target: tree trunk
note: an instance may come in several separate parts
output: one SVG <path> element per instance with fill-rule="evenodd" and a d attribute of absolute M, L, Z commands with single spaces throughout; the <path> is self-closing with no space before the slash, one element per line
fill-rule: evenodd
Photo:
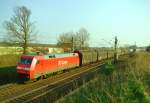
<path fill-rule="evenodd" d="M 24 43 L 23 50 L 23 54 L 26 54 L 27 45 L 25 44 Z"/>
<path fill-rule="evenodd" d="M 25 30 L 25 40 L 23 48 L 23 54 L 26 54 L 27 48 L 27 34 Z"/>

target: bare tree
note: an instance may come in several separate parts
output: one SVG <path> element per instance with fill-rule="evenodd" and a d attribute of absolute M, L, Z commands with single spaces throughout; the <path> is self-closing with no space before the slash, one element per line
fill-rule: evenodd
<path fill-rule="evenodd" d="M 86 29 L 83 28 L 78 31 L 80 32 L 73 33 L 75 32 L 71 32 L 63 33 L 59 35 L 57 44 L 59 45 L 63 45 L 64 47 L 64 45 L 68 47 L 71 47 L 73 49 L 71 50 L 78 49 L 85 49 L 83 48 L 88 47 L 89 43 L 88 45 L 89 39 L 89 35 L 90 35 Z"/>
<path fill-rule="evenodd" d="M 89 35 L 90 35 L 88 31 L 84 28 L 82 28 L 79 30 L 80 31 L 76 33 L 76 44 L 77 48 L 81 49 L 85 49 L 84 48 L 89 46 L 88 42 L 89 44 Z"/>
<path fill-rule="evenodd" d="M 59 45 L 64 44 L 70 43 L 68 44 L 72 43 L 72 38 L 74 35 L 74 33 L 72 32 L 65 32 L 67 33 L 63 33 L 59 35 L 57 44 Z"/>
<path fill-rule="evenodd" d="M 35 39 L 35 34 L 33 24 L 34 23 L 30 22 L 30 19 L 31 11 L 24 6 L 20 6 L 22 7 L 17 7 L 14 11 L 15 15 L 12 16 L 9 21 L 5 21 L 4 24 L 4 28 L 6 29 L 8 36 L 7 34 L 7 38 L 6 38 L 9 43 L 13 43 L 17 44 L 16 43 L 20 45 L 23 49 L 23 53 L 26 54 L 28 45 L 32 40 L 34 37 Z"/>
<path fill-rule="evenodd" d="M 59 35 L 57 45 L 59 45 L 72 48 L 72 52 L 74 49 L 74 40 L 75 36 L 74 32 L 65 32 L 67 33 L 63 33 Z"/>

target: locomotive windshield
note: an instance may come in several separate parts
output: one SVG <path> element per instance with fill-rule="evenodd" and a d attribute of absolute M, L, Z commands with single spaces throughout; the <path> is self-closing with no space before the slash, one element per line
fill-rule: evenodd
<path fill-rule="evenodd" d="M 21 58 L 20 63 L 23 64 L 31 64 L 32 62 L 32 58 Z"/>

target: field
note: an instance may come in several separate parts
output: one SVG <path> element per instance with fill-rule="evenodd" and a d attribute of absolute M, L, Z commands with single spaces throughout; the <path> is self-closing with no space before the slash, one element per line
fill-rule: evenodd
<path fill-rule="evenodd" d="M 14 54 L 21 54 L 23 49 L 20 47 L 0 47 L 0 55 Z"/>
<path fill-rule="evenodd" d="M 150 103 L 150 58 L 150 54 L 148 53 L 138 53 L 134 55 L 130 55 L 132 58 L 120 60 L 117 65 L 113 65 L 112 63 L 108 63 L 105 65 L 104 66 L 100 73 L 95 79 L 84 85 L 68 95 L 60 99 L 58 102 L 63 103 Z"/>
<path fill-rule="evenodd" d="M 19 47 L 12 46 L 14 47 L 8 46 L 9 47 L 5 46 L 1 47 L 0 45 L 0 55 L 10 55 L 10 54 L 14 55 L 18 55 L 23 53 L 23 48 Z M 27 53 L 31 53 L 29 54 L 34 53 L 35 53 L 36 50 L 43 50 L 43 48 L 41 47 L 28 47 L 27 49 Z"/>

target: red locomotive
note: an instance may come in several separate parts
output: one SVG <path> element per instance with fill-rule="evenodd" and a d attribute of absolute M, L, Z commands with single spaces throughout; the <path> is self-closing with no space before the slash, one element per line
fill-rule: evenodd
<path fill-rule="evenodd" d="M 35 79 L 39 77 L 44 76 L 51 73 L 56 72 L 61 70 L 66 69 L 77 67 L 79 66 L 79 58 L 78 53 L 66 53 L 62 54 L 57 54 L 41 55 L 25 55 L 21 56 L 20 61 L 18 64 L 16 70 L 17 68 L 17 73 L 21 76 L 25 77 L 29 79 Z"/>

